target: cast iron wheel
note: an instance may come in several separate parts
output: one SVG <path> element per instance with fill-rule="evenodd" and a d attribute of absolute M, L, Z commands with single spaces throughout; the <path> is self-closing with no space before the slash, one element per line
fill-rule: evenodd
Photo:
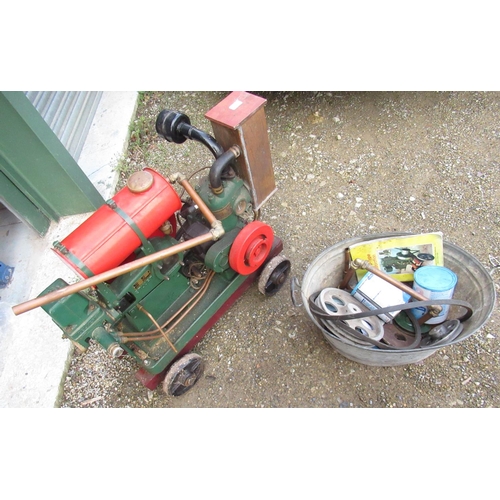
<path fill-rule="evenodd" d="M 171 366 L 163 382 L 163 389 L 165 393 L 171 396 L 181 396 L 194 386 L 201 376 L 202 375 L 204 366 L 202 358 L 198 354 L 190 353 L 184 356 L 174 363 Z"/>
<path fill-rule="evenodd" d="M 283 286 L 291 270 L 291 262 L 283 256 L 277 256 L 272 259 L 269 262 L 265 267 L 260 276 L 258 284 L 258 288 L 261 293 L 267 296 L 271 296 L 277 293 Z"/>

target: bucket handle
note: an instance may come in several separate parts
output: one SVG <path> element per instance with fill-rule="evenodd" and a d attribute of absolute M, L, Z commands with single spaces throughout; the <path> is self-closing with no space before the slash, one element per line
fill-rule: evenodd
<path fill-rule="evenodd" d="M 493 275 L 495 270 L 499 270 L 500 268 L 500 263 L 499 259 L 491 255 L 489 255 L 489 260 L 492 267 L 490 271 L 489 272 L 490 275 Z"/>
<path fill-rule="evenodd" d="M 303 302 L 298 303 L 296 295 L 300 293 L 301 289 L 298 278 L 294 277 L 293 277 L 290 282 L 290 288 L 291 298 L 292 302 L 295 307 L 301 307 L 303 306 Z"/>

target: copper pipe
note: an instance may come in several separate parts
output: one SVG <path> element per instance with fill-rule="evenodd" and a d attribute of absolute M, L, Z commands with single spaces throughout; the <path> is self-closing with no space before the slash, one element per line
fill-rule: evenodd
<path fill-rule="evenodd" d="M 201 299 L 215 274 L 213 270 L 202 287 L 199 291 L 192 299 L 196 299 L 194 303 L 190 304 L 191 300 L 185 305 L 191 304 L 190 306 L 174 324 L 170 325 L 168 329 L 164 331 L 162 329 L 166 327 L 183 309 L 180 310 L 165 323 L 161 327 L 155 322 L 154 322 L 158 329 L 145 332 L 129 332 L 121 335 L 120 340 L 124 343 L 134 341 L 143 341 L 154 340 L 162 337 L 162 335 L 156 332 L 161 331 L 165 339 L 171 344 L 167 336 L 173 329 L 194 307 Z M 174 347 L 174 351 L 177 352 Z"/>
<path fill-rule="evenodd" d="M 189 308 L 185 311 L 183 313 L 173 324 L 169 325 L 166 331 L 168 334 L 172 331 L 174 327 L 178 325 L 185 317 L 196 305 L 203 297 L 207 289 L 215 274 L 212 270 L 210 274 L 207 278 L 203 286 L 199 291 L 200 292 L 196 296 L 196 300 L 190 304 Z M 174 316 L 166 322 L 163 326 L 164 329 L 176 316 Z"/>
<path fill-rule="evenodd" d="M 133 336 L 135 340 L 143 338 L 147 340 L 150 338 L 159 338 L 162 335 L 156 335 L 156 333 L 160 333 L 167 334 L 171 331 L 171 327 L 166 331 L 164 333 L 163 329 L 185 310 L 199 295 L 204 293 L 205 288 L 208 286 L 206 280 L 202 287 L 176 312 L 161 326 L 155 322 L 156 327 L 157 326 L 156 330 L 152 330 L 141 332 L 120 332 L 120 339 L 125 342 L 131 340 Z M 150 336 L 155 335 L 154 337 Z"/>
<path fill-rule="evenodd" d="M 416 299 L 420 301 L 426 301 L 430 299 L 417 292 L 412 288 L 397 280 L 375 267 L 367 261 L 358 258 L 351 262 L 351 266 L 354 269 L 365 269 L 383 279 Z M 428 307 L 429 314 L 434 317 L 438 316 L 442 311 L 442 307 L 439 305 L 433 305 Z"/>
<path fill-rule="evenodd" d="M 163 331 L 163 330 L 154 318 L 141 304 L 137 305 L 137 309 L 145 314 L 152 322 L 157 328 L 158 330 L 163 336 L 170 346 L 173 351 L 174 351 L 177 355 L 178 351 L 173 344 L 170 339 L 168 335 L 169 334 Z"/>
<path fill-rule="evenodd" d="M 146 336 L 162 332 L 165 333 L 161 330 L 164 328 L 181 313 L 187 307 L 197 298 L 199 294 L 203 292 L 203 288 L 201 288 L 177 311 L 161 326 L 158 324 L 156 330 L 150 330 L 142 332 L 120 332 L 120 339 L 126 339 L 127 337 L 138 336 L 142 335 Z"/>
<path fill-rule="evenodd" d="M 189 249 L 215 239 L 213 232 L 209 232 L 155 253 L 145 256 L 134 261 L 120 266 L 89 278 L 85 279 L 59 290 L 56 290 L 47 294 L 17 305 L 12 308 L 15 315 L 21 314 L 36 308 L 58 300 L 72 294 L 112 279 L 142 267 L 172 256 Z"/>
<path fill-rule="evenodd" d="M 155 340 L 163 337 L 162 336 L 161 334 L 155 334 L 153 335 L 147 336 L 139 335 L 141 336 L 132 337 L 120 338 L 120 342 L 124 343 L 124 344 L 128 342 L 135 342 L 142 341 Z"/>

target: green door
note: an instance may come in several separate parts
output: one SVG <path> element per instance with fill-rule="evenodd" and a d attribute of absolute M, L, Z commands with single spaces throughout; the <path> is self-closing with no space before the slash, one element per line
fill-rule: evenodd
<path fill-rule="evenodd" d="M 0 202 L 4 204 L 15 214 L 41 235 L 45 234 L 51 221 L 58 221 L 61 217 L 94 211 L 105 202 L 102 197 L 23 92 L 0 92 Z"/>

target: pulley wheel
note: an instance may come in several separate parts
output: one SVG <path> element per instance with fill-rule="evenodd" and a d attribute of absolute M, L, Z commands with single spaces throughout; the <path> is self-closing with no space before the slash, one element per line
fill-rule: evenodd
<path fill-rule="evenodd" d="M 455 319 L 456 320 L 449 320 L 434 327 L 429 331 L 428 335 L 434 340 L 441 340 L 449 335 L 452 335 L 457 332 L 461 324 L 459 320 Z"/>
<path fill-rule="evenodd" d="M 414 328 L 408 316 L 407 312 L 403 310 L 394 318 L 394 322 L 401 328 L 411 333 L 414 333 Z M 424 334 L 428 333 L 432 326 L 425 323 L 420 326 L 421 332 Z"/>
<path fill-rule="evenodd" d="M 318 306 L 332 317 L 333 322 L 327 318 L 321 320 L 326 329 L 338 337 L 342 336 L 355 343 L 365 346 L 372 346 L 370 342 L 359 339 L 354 335 L 338 328 L 335 322 L 335 317 L 350 314 L 354 314 L 368 311 L 368 309 L 347 292 L 333 287 L 329 287 L 322 290 L 315 301 Z M 378 341 L 382 338 L 384 333 L 383 322 L 376 315 L 368 317 L 343 320 L 340 321 L 364 336 L 374 340 Z"/>
<path fill-rule="evenodd" d="M 457 319 L 449 320 L 434 327 L 429 331 L 428 336 L 422 344 L 427 345 L 438 346 L 446 344 L 456 339 L 463 329 L 463 324 Z"/>
<path fill-rule="evenodd" d="M 179 396 L 185 393 L 192 388 L 202 375 L 204 367 L 202 357 L 194 353 L 189 353 L 184 356 L 174 363 L 171 366 L 163 382 L 163 389 L 166 394 L 173 396 Z"/>
<path fill-rule="evenodd" d="M 267 296 L 271 296 L 277 293 L 283 286 L 291 270 L 291 262 L 283 256 L 277 256 L 272 259 L 269 262 L 265 267 L 260 276 L 258 284 L 258 288 L 261 293 Z"/>
<path fill-rule="evenodd" d="M 265 261 L 271 251 L 274 235 L 272 228 L 268 225 L 260 221 L 253 221 L 244 227 L 237 235 L 231 247 L 229 254 L 229 263 L 232 269 L 242 275 L 248 275 L 257 270 Z"/>
<path fill-rule="evenodd" d="M 397 348 L 403 348 L 411 346 L 415 341 L 415 335 L 406 331 L 401 330 L 399 327 L 392 323 L 388 323 L 384 325 L 384 334 L 383 339 L 384 343 Z"/>

